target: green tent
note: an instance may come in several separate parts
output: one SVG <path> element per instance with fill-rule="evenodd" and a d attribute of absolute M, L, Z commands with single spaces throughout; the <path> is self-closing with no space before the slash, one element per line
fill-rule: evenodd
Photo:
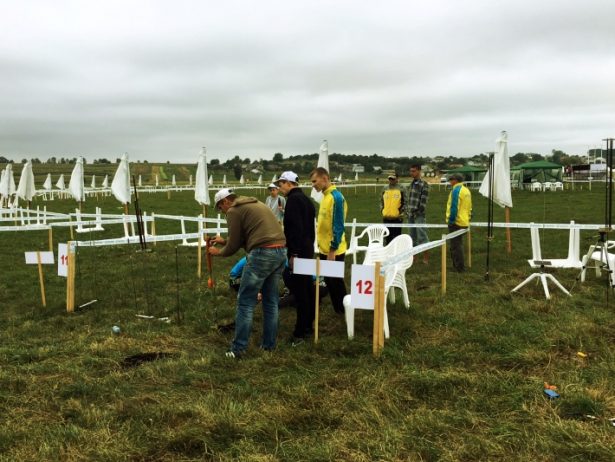
<path fill-rule="evenodd" d="M 538 182 L 542 183 L 547 182 L 562 182 L 562 165 L 547 161 L 535 161 L 521 164 L 512 169 L 513 180 L 518 180 L 520 188 L 525 184 L 529 184 L 533 182 Z"/>
<path fill-rule="evenodd" d="M 464 181 L 482 181 L 486 173 L 487 169 L 485 168 L 470 166 L 465 164 L 465 166 L 449 170 L 447 174 L 457 173 L 461 173 L 464 177 Z"/>

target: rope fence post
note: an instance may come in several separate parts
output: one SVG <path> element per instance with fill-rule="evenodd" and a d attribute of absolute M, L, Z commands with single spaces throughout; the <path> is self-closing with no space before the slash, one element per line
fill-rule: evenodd
<path fill-rule="evenodd" d="M 472 245 L 471 232 L 470 228 L 468 228 L 467 235 L 468 259 L 468 268 L 472 268 Z"/>
<path fill-rule="evenodd" d="M 447 277 L 446 272 L 446 268 L 447 260 L 446 253 L 447 249 L 446 234 L 445 234 L 440 238 L 444 241 L 441 247 L 441 294 L 445 296 L 446 290 L 446 279 Z"/>

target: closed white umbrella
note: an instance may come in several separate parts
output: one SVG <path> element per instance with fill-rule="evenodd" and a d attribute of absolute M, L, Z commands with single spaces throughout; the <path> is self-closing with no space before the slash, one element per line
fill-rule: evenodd
<path fill-rule="evenodd" d="M 157 173 L 155 176 L 155 186 L 158 187 L 159 185 L 159 177 Z"/>
<path fill-rule="evenodd" d="M 355 174 L 355 181 L 358 182 L 359 180 L 359 176 L 357 171 Z"/>
<path fill-rule="evenodd" d="M 189 186 L 192 186 L 193 184 L 193 177 L 191 173 L 189 176 Z"/>
<path fill-rule="evenodd" d="M 31 161 L 27 161 L 24 165 L 16 192 L 19 197 L 26 201 L 31 202 L 32 199 L 36 192 L 34 177 L 32 169 L 32 165 Z"/>
<path fill-rule="evenodd" d="M 176 178 L 174 173 L 172 176 L 172 186 L 176 186 Z"/>
<path fill-rule="evenodd" d="M 8 194 L 9 196 L 15 194 L 16 190 L 16 186 L 14 178 L 14 174 L 12 166 L 12 164 L 7 164 L 6 169 L 7 174 L 6 172 L 7 177 L 6 180 L 8 183 Z"/>
<path fill-rule="evenodd" d="M 241 175 L 240 179 L 239 181 L 241 185 L 244 185 L 245 183 L 244 175 Z"/>
<path fill-rule="evenodd" d="M 138 178 L 138 187 L 142 187 L 142 175 L 139 175 Z"/>
<path fill-rule="evenodd" d="M 224 174 L 223 179 L 223 185 L 226 186 L 227 184 L 226 174 Z"/>
<path fill-rule="evenodd" d="M 52 182 L 51 175 L 49 172 L 48 174 L 45 181 L 43 185 L 43 188 L 48 191 L 50 191 L 52 188 Z"/>
<path fill-rule="evenodd" d="M 2 203 L 5 199 L 8 203 L 10 196 L 9 189 L 10 191 L 9 182 L 9 177 L 8 175 L 9 165 L 1 172 L 0 181 L 0 198 Z"/>
<path fill-rule="evenodd" d="M 203 147 L 200 154 L 197 164 L 196 178 L 195 189 L 195 200 L 200 204 L 204 206 L 210 205 L 210 200 L 208 188 L 208 183 L 207 179 L 208 177 L 206 155 L 206 149 L 207 148 Z"/>
<path fill-rule="evenodd" d="M 275 175 L 272 177 L 271 183 L 275 183 L 278 179 L 277 174 L 273 174 Z"/>
<path fill-rule="evenodd" d="M 257 182 L 258 185 L 262 185 L 263 183 L 262 179 L 262 175 L 263 174 L 259 175 Z"/>
<path fill-rule="evenodd" d="M 319 157 L 317 167 L 321 167 L 329 171 L 328 145 L 328 140 L 323 140 L 319 150 Z M 320 203 L 323 197 L 322 193 L 317 191 L 312 187 L 311 196 L 316 202 Z"/>
<path fill-rule="evenodd" d="M 213 185 L 213 175 L 211 175 L 209 176 L 208 185 L 211 186 Z"/>
<path fill-rule="evenodd" d="M 0 208 L 1 206 L 2 208 L 5 197 L 4 190 L 5 192 L 5 185 L 6 171 L 4 168 L 0 173 Z"/>
<path fill-rule="evenodd" d="M 63 190 L 67 187 L 65 185 L 64 174 L 61 174 L 56 184 L 56 187 L 61 190 Z"/>
<path fill-rule="evenodd" d="M 127 204 L 131 202 L 130 181 L 130 172 L 128 159 L 128 155 L 126 152 L 122 157 L 119 164 L 111 184 L 111 192 L 118 201 L 125 205 L 125 210 L 127 213 Z"/>
<path fill-rule="evenodd" d="M 76 162 L 75 166 L 72 171 L 69 183 L 69 190 L 74 199 L 81 204 L 85 200 L 84 189 L 84 177 L 83 158 L 79 157 Z"/>
<path fill-rule="evenodd" d="M 91 187 L 92 189 L 96 188 L 96 186 L 95 175 L 92 175 L 91 183 Z"/>
<path fill-rule="evenodd" d="M 102 183 L 102 187 L 104 188 L 108 188 L 109 187 L 108 182 L 108 175 L 105 175 L 105 177 Z"/>

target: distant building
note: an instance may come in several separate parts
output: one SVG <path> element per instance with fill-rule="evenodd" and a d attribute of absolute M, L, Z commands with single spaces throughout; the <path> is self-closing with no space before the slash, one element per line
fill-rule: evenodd
<path fill-rule="evenodd" d="M 374 172 L 377 173 L 381 173 L 382 171 L 382 167 L 378 166 L 374 166 L 372 167 Z"/>
<path fill-rule="evenodd" d="M 352 167 L 352 172 L 355 173 L 363 173 L 365 172 L 365 168 L 363 165 L 359 164 L 353 164 Z"/>

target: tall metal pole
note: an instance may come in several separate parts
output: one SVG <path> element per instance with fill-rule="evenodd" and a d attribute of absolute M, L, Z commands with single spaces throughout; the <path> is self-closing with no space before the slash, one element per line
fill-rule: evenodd
<path fill-rule="evenodd" d="M 490 153 L 489 158 L 488 167 L 489 171 L 488 175 L 488 202 L 487 225 L 487 241 L 486 264 L 485 281 L 489 281 L 490 277 L 489 273 L 490 269 L 490 244 L 493 237 L 493 198 L 494 176 L 493 168 L 494 166 L 494 153 Z"/>

